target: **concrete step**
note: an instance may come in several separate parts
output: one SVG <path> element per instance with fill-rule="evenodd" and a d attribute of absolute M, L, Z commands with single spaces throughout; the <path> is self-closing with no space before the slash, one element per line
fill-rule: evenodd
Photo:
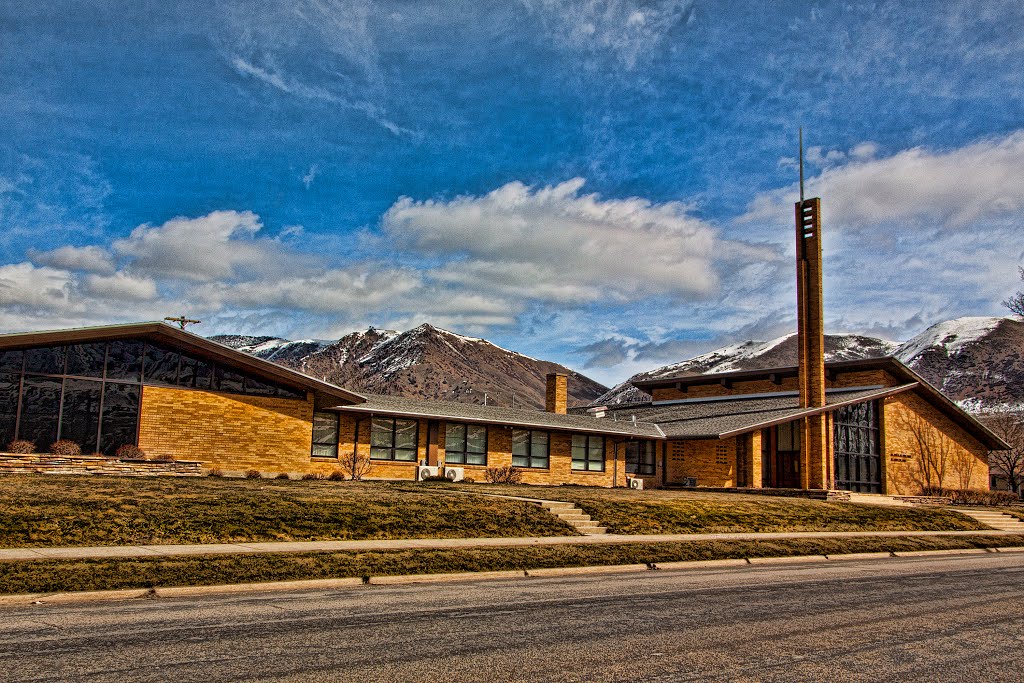
<path fill-rule="evenodd" d="M 589 535 L 603 534 L 607 532 L 607 528 L 599 525 L 598 521 L 593 519 L 574 504 L 560 501 L 539 501 L 539 505 L 544 509 L 572 527 L 582 534 Z"/>
<path fill-rule="evenodd" d="M 1024 521 L 1014 516 L 1004 513 L 995 511 L 960 509 L 953 510 L 973 518 L 982 523 L 999 530 L 1024 532 Z"/>
<path fill-rule="evenodd" d="M 607 527 L 587 527 L 585 528 L 580 528 L 577 530 L 586 535 L 599 535 L 607 533 Z"/>
<path fill-rule="evenodd" d="M 591 517 L 589 515 L 581 513 L 558 513 L 556 516 L 564 521 L 570 522 L 570 523 L 591 521 Z"/>
<path fill-rule="evenodd" d="M 913 507 L 912 504 L 892 497 L 878 494 L 868 494 L 853 492 L 849 492 L 849 502 L 876 505 L 898 507 Z"/>

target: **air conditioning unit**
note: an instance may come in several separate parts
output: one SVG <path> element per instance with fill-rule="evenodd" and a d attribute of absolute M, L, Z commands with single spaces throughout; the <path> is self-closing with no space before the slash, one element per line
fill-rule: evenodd
<path fill-rule="evenodd" d="M 644 480 L 637 478 L 631 478 L 627 480 L 628 482 L 628 488 L 636 490 L 644 490 Z"/>
<path fill-rule="evenodd" d="M 438 476 L 438 467 L 434 466 L 419 466 L 417 470 L 417 481 L 423 481 L 429 477 L 434 477 Z"/>
<path fill-rule="evenodd" d="M 444 475 L 447 480 L 454 482 L 462 481 L 465 476 L 465 472 L 464 468 L 458 467 L 446 467 L 445 470 Z"/>
<path fill-rule="evenodd" d="M 697 487 L 697 479 L 694 477 L 687 477 L 683 479 L 682 484 L 685 487 Z"/>

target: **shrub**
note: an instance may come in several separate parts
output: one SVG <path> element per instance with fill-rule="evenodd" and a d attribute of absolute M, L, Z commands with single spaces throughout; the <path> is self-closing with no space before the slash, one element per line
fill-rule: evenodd
<path fill-rule="evenodd" d="M 321 473 L 304 473 L 301 478 L 303 480 L 321 480 L 326 477 Z"/>
<path fill-rule="evenodd" d="M 284 472 L 277 474 L 276 479 L 281 480 L 290 480 L 291 478 L 289 474 L 285 472 Z"/>
<path fill-rule="evenodd" d="M 141 460 L 146 458 L 145 452 L 137 446 L 133 444 L 123 444 L 116 449 L 115 456 L 119 459 L 136 459 Z"/>
<path fill-rule="evenodd" d="M 259 479 L 263 477 L 260 471 L 255 469 L 248 469 L 245 474 L 245 478 L 250 479 Z"/>
<path fill-rule="evenodd" d="M 954 505 L 1004 506 L 1019 503 L 1020 499 L 1016 494 L 1006 491 L 988 491 L 977 489 L 950 489 L 930 487 L 923 489 L 922 495 L 927 496 L 949 497 Z"/>
<path fill-rule="evenodd" d="M 76 442 L 66 439 L 62 439 L 51 444 L 49 451 L 52 455 L 73 456 L 81 455 L 81 448 Z"/>
<path fill-rule="evenodd" d="M 435 476 L 428 476 L 421 479 L 421 481 L 428 482 L 435 482 L 452 483 L 452 481 L 443 476 L 437 475 Z"/>
<path fill-rule="evenodd" d="M 345 473 L 341 470 L 333 470 L 327 477 L 328 480 L 333 481 L 344 481 L 346 478 Z"/>
<path fill-rule="evenodd" d="M 217 468 L 215 468 L 208 471 L 207 476 L 210 477 L 214 477 L 219 478 L 224 476 L 223 471 Z"/>
<path fill-rule="evenodd" d="M 511 466 L 504 466 L 502 467 L 490 467 L 486 469 L 485 474 L 486 481 L 490 483 L 507 484 L 520 484 L 522 479 L 522 474 L 520 470 Z"/>
<path fill-rule="evenodd" d="M 10 442 L 7 447 L 8 452 L 18 454 L 30 454 L 35 452 L 35 445 L 32 441 L 16 439 Z"/>

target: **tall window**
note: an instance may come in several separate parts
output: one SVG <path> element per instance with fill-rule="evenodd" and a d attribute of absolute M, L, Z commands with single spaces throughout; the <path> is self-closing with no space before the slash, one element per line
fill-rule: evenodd
<path fill-rule="evenodd" d="M 605 443 L 603 436 L 573 434 L 572 439 L 572 469 L 580 471 L 604 471 L 605 467 L 604 457 Z"/>
<path fill-rule="evenodd" d="M 452 423 L 447 423 L 445 438 L 445 464 L 452 464 L 487 465 L 487 426 Z"/>
<path fill-rule="evenodd" d="M 877 402 L 865 402 L 841 408 L 835 411 L 833 418 L 835 474 L 836 488 L 867 493 L 882 493 L 880 445 Z"/>
<path fill-rule="evenodd" d="M 512 439 L 512 465 L 516 467 L 537 468 L 545 469 L 549 467 L 549 434 L 543 431 L 514 429 Z"/>
<path fill-rule="evenodd" d="M 339 425 L 339 417 L 338 413 L 317 411 L 313 414 L 312 440 L 311 457 L 336 459 L 338 455 Z"/>
<path fill-rule="evenodd" d="M 371 458 L 381 460 L 409 461 L 415 463 L 417 455 L 418 422 L 414 420 L 382 417 L 373 417 L 371 424 Z"/>
<path fill-rule="evenodd" d="M 625 470 L 627 474 L 634 474 L 650 476 L 655 474 L 655 446 L 654 442 L 648 441 L 635 441 L 626 443 L 625 456 Z"/>

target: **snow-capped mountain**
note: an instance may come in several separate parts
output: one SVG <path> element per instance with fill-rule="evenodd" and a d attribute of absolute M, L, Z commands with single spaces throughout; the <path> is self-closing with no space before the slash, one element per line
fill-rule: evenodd
<path fill-rule="evenodd" d="M 1024 322 L 1012 317 L 965 317 L 936 324 L 903 344 L 857 335 L 825 335 L 826 360 L 846 360 L 893 355 L 967 409 L 978 410 L 1000 406 L 1024 406 Z M 796 338 L 794 334 L 765 342 L 750 341 L 729 345 L 687 360 L 638 374 L 613 388 L 596 400 L 595 404 L 612 404 L 649 400 L 649 395 L 633 386 L 632 381 L 682 375 L 713 373 L 797 365 Z"/>
<path fill-rule="evenodd" d="M 544 407 L 546 373 L 561 372 L 569 375 L 568 389 L 570 405 L 590 403 L 608 388 L 561 365 L 532 358 L 497 346 L 486 340 L 461 335 L 425 324 L 403 333 L 372 328 L 347 335 L 334 342 L 309 340 L 289 341 L 274 337 L 218 336 L 211 339 L 350 389 L 358 391 L 482 404 L 486 393 L 488 404 L 510 406 L 514 395 L 516 407 Z"/>
<path fill-rule="evenodd" d="M 1004 407 L 1019 409 L 1024 406 L 1024 321 L 1014 317 L 965 317 L 935 324 L 902 345 L 895 355 L 902 361 L 946 394 L 969 410 L 979 411 L 988 408 Z"/>

